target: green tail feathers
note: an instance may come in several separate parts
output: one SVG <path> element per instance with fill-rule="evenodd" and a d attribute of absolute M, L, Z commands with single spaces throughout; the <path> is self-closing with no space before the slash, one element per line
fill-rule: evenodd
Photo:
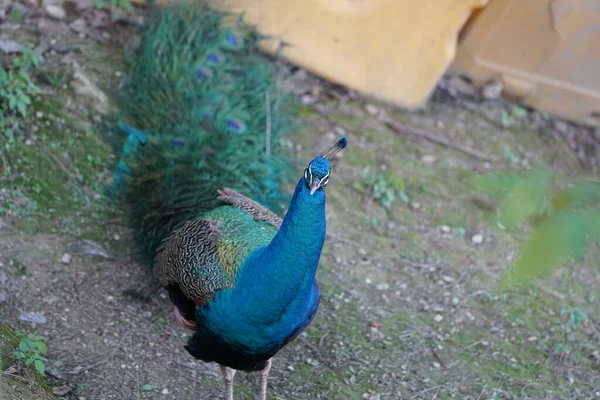
<path fill-rule="evenodd" d="M 130 223 L 144 252 L 151 258 L 159 243 L 177 225 L 217 206 L 216 191 L 222 187 L 232 187 L 277 211 L 283 200 L 279 191 L 281 184 L 290 178 L 291 166 L 280 154 L 278 146 L 281 133 L 292 124 L 286 97 L 278 93 L 273 63 L 257 50 L 258 36 L 240 20 L 230 23 L 231 17 L 207 7 L 179 4 L 155 11 L 144 29 L 141 45 L 131 57 L 129 71 L 118 94 L 120 142 L 121 154 L 109 191 L 113 198 L 127 207 Z"/>

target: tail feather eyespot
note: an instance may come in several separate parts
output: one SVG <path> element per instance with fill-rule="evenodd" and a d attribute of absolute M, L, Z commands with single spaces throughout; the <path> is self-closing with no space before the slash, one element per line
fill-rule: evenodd
<path fill-rule="evenodd" d="M 247 129 L 246 125 L 241 119 L 233 117 L 234 118 L 228 118 L 226 121 L 227 127 L 232 131 L 236 133 L 245 133 Z"/>
<path fill-rule="evenodd" d="M 208 80 L 214 76 L 214 73 L 211 68 L 207 67 L 200 67 L 196 69 L 195 73 L 196 77 L 201 79 L 204 80 Z"/>
<path fill-rule="evenodd" d="M 225 59 L 224 55 L 217 51 L 212 51 L 214 52 L 209 53 L 207 57 L 208 61 L 213 64 L 222 64 L 225 60 Z"/>

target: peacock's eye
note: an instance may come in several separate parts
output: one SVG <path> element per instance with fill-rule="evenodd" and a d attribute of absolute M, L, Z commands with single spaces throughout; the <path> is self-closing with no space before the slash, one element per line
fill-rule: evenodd
<path fill-rule="evenodd" d="M 307 182 L 308 180 L 308 171 L 306 168 L 304 174 L 304 178 Z"/>
<path fill-rule="evenodd" d="M 323 181 L 322 186 L 323 187 L 325 187 L 329 182 L 329 178 L 327 178 Z"/>

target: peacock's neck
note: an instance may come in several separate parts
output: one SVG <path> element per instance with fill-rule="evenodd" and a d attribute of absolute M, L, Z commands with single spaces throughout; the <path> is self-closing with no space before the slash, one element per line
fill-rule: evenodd
<path fill-rule="evenodd" d="M 303 177 L 298 184 L 281 227 L 269 245 L 256 252 L 246 265 L 236 285 L 236 291 L 242 290 L 248 310 L 256 322 L 268 324 L 278 320 L 286 313 L 297 307 L 302 308 L 302 302 L 307 301 L 313 290 L 314 281 L 326 233 L 325 210 L 325 194 L 321 189 L 311 196 Z"/>

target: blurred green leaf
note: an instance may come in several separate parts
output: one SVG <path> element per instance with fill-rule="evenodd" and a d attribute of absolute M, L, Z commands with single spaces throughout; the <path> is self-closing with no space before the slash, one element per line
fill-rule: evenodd
<path fill-rule="evenodd" d="M 519 257 L 507 277 L 514 283 L 514 278 L 536 277 L 552 270 L 565 261 L 582 257 L 587 245 L 587 221 L 588 215 L 585 211 L 573 212 L 556 214 L 550 217 L 531 233 L 530 237 L 522 246 L 519 253 Z"/>
<path fill-rule="evenodd" d="M 34 365 L 35 370 L 42 375 L 45 375 L 45 367 L 44 363 L 40 360 L 35 360 Z"/>
<path fill-rule="evenodd" d="M 506 229 L 512 229 L 533 215 L 542 211 L 545 201 L 546 195 L 550 185 L 552 175 L 550 170 L 546 169 L 538 169 L 522 176 L 512 187 L 510 191 L 497 210 L 497 221 Z"/>
<path fill-rule="evenodd" d="M 524 118 L 526 115 L 527 117 L 527 110 L 524 108 L 517 105 L 514 105 L 512 109 L 512 116 L 514 116 L 516 118 Z"/>
<path fill-rule="evenodd" d="M 562 210 L 571 207 L 579 207 L 587 205 L 597 205 L 598 200 L 600 200 L 600 183 L 588 181 L 583 181 L 567 187 L 558 192 L 553 198 L 551 202 L 552 208 L 556 210 Z"/>
<path fill-rule="evenodd" d="M 596 242 L 600 245 L 600 212 L 595 212 L 597 213 L 592 213 L 589 220 L 590 224 L 590 233 Z"/>
<path fill-rule="evenodd" d="M 519 174 L 512 172 L 507 173 L 498 173 L 476 176 L 472 180 L 472 185 L 478 190 L 487 193 L 492 196 L 497 198 L 506 194 L 513 186 L 517 184 L 520 178 Z"/>
<path fill-rule="evenodd" d="M 25 341 L 20 341 L 19 345 L 19 349 L 23 352 L 27 352 L 29 349 L 30 348 L 28 343 Z"/>
<path fill-rule="evenodd" d="M 46 355 L 47 353 L 47 347 L 45 343 L 41 341 L 35 341 L 37 342 L 33 342 L 33 343 L 39 350 L 41 354 Z"/>

